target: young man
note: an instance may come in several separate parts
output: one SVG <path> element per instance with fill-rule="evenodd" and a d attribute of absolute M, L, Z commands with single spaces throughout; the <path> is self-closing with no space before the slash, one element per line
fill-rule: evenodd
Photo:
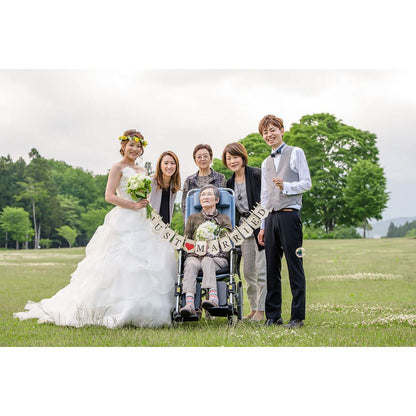
<path fill-rule="evenodd" d="M 265 325 L 282 325 L 281 306 L 282 301 L 281 286 L 281 259 L 284 252 L 287 264 L 292 295 L 291 317 L 289 323 L 284 327 L 297 328 L 302 327 L 305 316 L 305 277 L 303 267 L 303 259 L 296 256 L 296 249 L 302 246 L 303 237 L 300 210 L 302 206 L 302 193 L 311 188 L 311 179 L 305 155 L 302 149 L 286 145 L 283 141 L 284 127 L 281 119 L 272 115 L 267 115 L 260 121 L 259 131 L 265 141 L 272 149 L 271 155 L 262 162 L 261 204 L 271 212 L 263 223 L 258 236 L 259 243 L 265 246 L 267 269 L 267 291 L 265 308 L 266 318 Z"/>

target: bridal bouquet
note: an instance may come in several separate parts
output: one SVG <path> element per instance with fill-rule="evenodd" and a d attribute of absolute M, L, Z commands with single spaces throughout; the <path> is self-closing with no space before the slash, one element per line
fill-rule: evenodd
<path fill-rule="evenodd" d="M 198 226 L 198 227 L 195 234 L 195 239 L 199 241 L 206 241 L 213 240 L 217 237 L 219 236 L 221 230 L 220 226 L 216 223 L 212 221 L 205 221 L 205 222 Z"/>
<path fill-rule="evenodd" d="M 127 185 L 127 193 L 129 193 L 134 201 L 141 199 L 146 199 L 148 195 L 151 191 L 151 179 L 143 173 L 139 173 L 134 175 L 129 178 Z M 147 214 L 147 218 L 150 218 L 153 208 L 148 203 L 146 207 Z"/>

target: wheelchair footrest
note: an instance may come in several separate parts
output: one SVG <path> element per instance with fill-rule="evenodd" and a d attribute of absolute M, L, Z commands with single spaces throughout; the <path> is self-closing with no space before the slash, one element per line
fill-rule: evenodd
<path fill-rule="evenodd" d="M 214 307 L 207 309 L 207 310 L 211 316 L 225 317 L 231 315 L 232 313 L 232 307 L 228 305 L 224 305 L 226 306 L 220 306 Z"/>
<path fill-rule="evenodd" d="M 172 315 L 173 322 L 174 321 L 178 322 L 193 321 L 199 321 L 202 315 L 202 312 L 198 314 L 198 313 L 193 315 L 185 316 L 181 316 L 179 312 L 174 311 Z"/>

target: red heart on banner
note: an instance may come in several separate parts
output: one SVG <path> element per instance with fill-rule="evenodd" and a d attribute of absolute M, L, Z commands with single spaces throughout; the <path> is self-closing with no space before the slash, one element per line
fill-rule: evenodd
<path fill-rule="evenodd" d="M 185 245 L 186 249 L 190 251 L 191 250 L 195 247 L 193 244 L 189 243 L 185 243 Z"/>

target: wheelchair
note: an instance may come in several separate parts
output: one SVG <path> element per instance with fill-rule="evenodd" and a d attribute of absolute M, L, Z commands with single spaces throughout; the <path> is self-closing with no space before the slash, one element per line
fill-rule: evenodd
<path fill-rule="evenodd" d="M 229 324 L 233 324 L 243 319 L 243 290 L 242 281 L 240 273 L 241 249 L 233 245 L 230 251 L 229 266 L 216 272 L 217 290 L 220 305 L 209 309 L 209 314 L 212 317 L 227 317 Z M 177 280 L 175 286 L 175 306 L 172 312 L 172 319 L 173 323 L 177 322 L 194 321 L 200 321 L 202 314 L 202 309 L 201 307 L 202 299 L 206 294 L 207 290 L 201 288 L 202 280 L 202 270 L 198 273 L 196 284 L 196 293 L 194 298 L 196 314 L 185 317 L 181 316 L 179 311 L 186 303 L 185 293 L 182 292 L 182 286 L 184 263 L 186 254 L 184 249 L 178 250 L 178 269 Z M 217 206 L 218 211 L 229 216 L 234 229 L 235 226 L 235 197 L 234 190 L 227 188 L 219 188 L 220 192 L 220 200 Z M 185 222 L 191 214 L 200 212 L 202 209 L 199 199 L 200 189 L 194 189 L 189 191 L 186 199 Z"/>

